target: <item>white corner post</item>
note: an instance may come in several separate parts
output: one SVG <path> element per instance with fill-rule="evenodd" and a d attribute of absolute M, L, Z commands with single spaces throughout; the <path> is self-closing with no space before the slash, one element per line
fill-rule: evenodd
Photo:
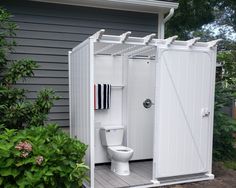
<path fill-rule="evenodd" d="M 162 12 L 158 13 L 158 39 L 164 39 L 165 35 L 165 23 L 171 19 L 173 17 L 175 9 L 173 8 L 171 8 L 168 15 L 165 17 L 164 18 L 164 13 Z"/>
<path fill-rule="evenodd" d="M 72 121 L 71 123 L 72 119 L 72 115 L 71 112 L 72 114 L 71 101 L 71 96 L 72 92 L 71 83 L 71 55 L 72 51 L 69 51 L 68 54 L 68 64 L 69 80 L 69 119 L 70 117 L 69 121 L 70 133 L 70 137 L 74 137 L 73 136 L 74 133 L 75 135 L 74 130 L 75 132 L 74 127 L 72 129 Z"/>

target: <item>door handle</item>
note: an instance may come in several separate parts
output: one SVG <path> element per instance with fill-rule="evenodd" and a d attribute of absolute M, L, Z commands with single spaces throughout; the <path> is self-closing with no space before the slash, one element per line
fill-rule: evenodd
<path fill-rule="evenodd" d="M 143 102 L 143 106 L 148 109 L 149 108 L 153 105 L 154 105 L 154 104 L 151 99 L 147 99 Z"/>
<path fill-rule="evenodd" d="M 201 113 L 203 118 L 205 117 L 209 117 L 210 115 L 210 110 L 209 112 L 208 108 L 203 108 Z"/>

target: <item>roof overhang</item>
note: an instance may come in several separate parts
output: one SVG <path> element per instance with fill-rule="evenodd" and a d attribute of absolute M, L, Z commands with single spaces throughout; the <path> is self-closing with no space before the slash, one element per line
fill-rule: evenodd
<path fill-rule="evenodd" d="M 177 9 L 179 4 L 174 2 L 165 1 L 151 0 L 30 0 L 33 1 L 62 4 L 78 6 L 92 7 L 96 8 L 100 8 L 117 10 L 132 11 L 136 12 L 157 13 L 168 13 L 171 8 Z"/>

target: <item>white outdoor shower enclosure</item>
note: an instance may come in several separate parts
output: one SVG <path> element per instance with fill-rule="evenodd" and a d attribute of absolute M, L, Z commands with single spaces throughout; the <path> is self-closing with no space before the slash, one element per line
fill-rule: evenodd
<path fill-rule="evenodd" d="M 166 39 L 154 39 L 154 33 L 143 38 L 131 37 L 129 31 L 119 36 L 111 35 L 104 35 L 104 29 L 95 34 L 69 52 L 70 111 L 70 131 L 71 137 L 76 138 L 88 145 L 85 161 L 90 168 L 89 174 L 90 182 L 85 182 L 86 187 L 95 187 L 95 164 L 108 162 L 99 139 L 99 125 L 121 125 L 125 127 L 125 135 L 123 144 L 134 149 L 134 160 L 152 159 L 152 176 L 148 184 L 134 186 L 138 187 L 150 187 L 213 179 L 212 170 L 212 150 L 215 72 L 216 66 L 216 45 L 218 41 L 204 42 L 197 42 L 198 38 L 187 41 L 177 41 L 176 36 Z M 111 109 L 100 111 L 94 110 L 94 83 L 108 83 L 112 85 L 111 98 Z M 152 106 L 147 109 L 143 107 L 143 101 L 148 98 L 152 100 Z"/>

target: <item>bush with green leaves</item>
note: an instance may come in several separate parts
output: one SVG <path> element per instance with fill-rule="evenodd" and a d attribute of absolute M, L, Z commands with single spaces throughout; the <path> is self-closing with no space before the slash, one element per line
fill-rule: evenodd
<path fill-rule="evenodd" d="M 223 109 L 232 105 L 232 101 L 236 99 L 236 51 L 223 51 L 219 52 L 218 59 L 222 66 L 221 70 L 217 77 L 216 84 L 215 101 L 214 136 L 214 148 L 213 152 L 215 160 L 230 160 L 236 158 L 235 139 L 233 135 L 236 131 L 236 122 L 229 114 L 225 113 Z"/>
<path fill-rule="evenodd" d="M 86 145 L 77 140 L 72 139 L 55 125 L 49 125 L 47 126 L 33 127 L 22 130 L 6 129 L 0 136 L 0 187 L 9 188 L 20 187 L 24 188 L 26 187 L 30 188 L 43 187 L 47 188 L 54 187 L 60 188 L 69 187 L 82 187 L 82 182 L 87 176 L 88 167 L 84 165 L 83 160 L 87 147 Z"/>
<path fill-rule="evenodd" d="M 34 126 L 38 126 L 43 125 L 45 120 L 47 119 L 47 115 L 53 105 L 53 102 L 58 98 L 55 94 L 51 89 L 45 89 L 41 91 L 35 101 L 31 101 L 27 100 L 26 95 L 27 91 L 23 89 L 14 87 L 18 80 L 26 80 L 26 78 L 32 77 L 34 74 L 33 70 L 39 66 L 33 61 L 28 59 L 12 61 L 6 59 L 10 52 L 14 51 L 14 47 L 16 46 L 16 42 L 14 41 L 15 33 L 17 26 L 14 22 L 11 21 L 11 14 L 4 9 L 0 7 L 0 76 L 1 74 L 0 81 L 0 127 L 20 129 L 27 127 Z"/>
<path fill-rule="evenodd" d="M 44 188 L 57 187 L 61 188 L 68 187 L 81 187 L 83 180 L 87 178 L 88 167 L 83 164 L 83 158 L 88 147 L 79 141 L 70 138 L 67 134 L 63 132 L 55 125 L 48 125 L 44 126 L 49 112 L 53 105 L 54 101 L 58 99 L 53 90 L 49 89 L 45 89 L 39 92 L 37 98 L 33 101 L 28 100 L 26 96 L 27 91 L 16 86 L 18 80 L 24 80 L 34 76 L 34 71 L 38 66 L 34 61 L 26 59 L 13 61 L 8 60 L 8 55 L 13 51 L 16 44 L 14 40 L 16 26 L 11 20 L 11 15 L 4 9 L 0 7 L 0 187 L 9 188 L 20 187 L 25 188 L 46 187 Z"/>

